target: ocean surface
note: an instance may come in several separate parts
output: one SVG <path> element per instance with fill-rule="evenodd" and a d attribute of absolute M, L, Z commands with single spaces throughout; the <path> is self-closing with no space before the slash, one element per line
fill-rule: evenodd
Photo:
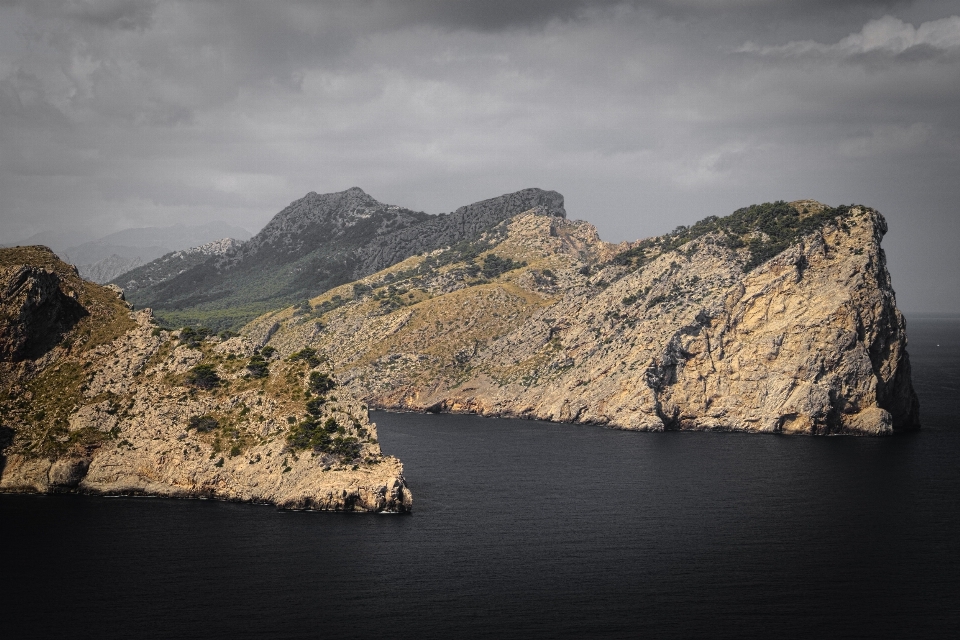
<path fill-rule="evenodd" d="M 601 428 L 450 415 L 374 414 L 384 451 L 401 457 L 416 502 L 412 516 L 282 512 L 266 506 L 162 499 L 0 495 L 0 633 L 3 637 L 138 638 L 741 638 L 745 637 L 960 638 L 960 318 L 911 317 L 907 320 L 914 381 L 921 399 L 922 432 L 893 438 L 816 438 L 717 433 L 632 433 Z"/>

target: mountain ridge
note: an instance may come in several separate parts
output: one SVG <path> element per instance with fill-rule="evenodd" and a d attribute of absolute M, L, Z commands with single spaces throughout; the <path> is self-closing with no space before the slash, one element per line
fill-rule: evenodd
<path fill-rule="evenodd" d="M 161 320 L 176 324 L 205 324 L 218 328 L 234 328 L 275 307 L 301 300 L 395 263 L 412 255 L 469 240 L 489 227 L 530 208 L 542 206 L 546 215 L 566 216 L 560 193 L 538 189 L 526 189 L 464 206 L 451 213 L 433 215 L 379 202 L 356 186 L 344 191 L 328 194 L 309 193 L 281 210 L 263 229 L 234 252 L 197 264 L 166 280 L 145 285 L 125 275 L 113 280 L 137 306 L 151 306 Z"/>

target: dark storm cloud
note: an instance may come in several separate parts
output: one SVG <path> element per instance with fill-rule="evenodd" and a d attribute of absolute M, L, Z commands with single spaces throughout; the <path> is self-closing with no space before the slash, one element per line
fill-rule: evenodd
<path fill-rule="evenodd" d="M 535 185 L 564 192 L 571 215 L 592 220 L 611 241 L 639 237 L 758 201 L 814 197 L 834 204 L 855 201 L 878 206 L 891 220 L 888 255 L 901 298 L 909 307 L 960 306 L 956 293 L 941 295 L 936 274 L 960 275 L 957 253 L 960 158 L 960 25 L 955 2 L 810 2 L 661 0 L 654 2 L 386 2 L 97 1 L 0 2 L 0 242 L 52 227 L 102 235 L 124 227 L 222 219 L 255 229 L 288 202 L 311 190 L 331 191 L 359 185 L 383 201 L 436 212 L 516 189 Z"/>
<path fill-rule="evenodd" d="M 768 19 L 773 16 L 791 16 L 824 10 L 841 11 L 866 7 L 886 9 L 896 5 L 909 4 L 896 0 L 529 0 L 522 2 L 510 0 L 414 0 L 407 2 L 392 2 L 388 0 L 369 0 L 365 3 L 376 7 L 379 15 L 398 25 L 431 23 L 442 27 L 494 31 L 503 29 L 540 27 L 554 20 L 562 21 L 584 19 L 596 12 L 621 7 L 650 10 L 659 14 L 680 17 L 699 15 L 713 16 L 719 13 L 749 15 L 755 18 Z"/>

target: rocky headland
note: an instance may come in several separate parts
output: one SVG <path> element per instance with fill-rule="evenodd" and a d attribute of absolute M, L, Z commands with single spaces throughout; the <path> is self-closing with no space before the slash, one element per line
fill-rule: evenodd
<path fill-rule="evenodd" d="M 919 428 L 919 407 L 911 382 L 904 317 L 898 312 L 881 244 L 887 226 L 879 212 L 862 205 L 830 207 L 811 200 L 758 204 L 657 237 L 618 245 L 603 242 L 588 222 L 567 220 L 559 193 L 530 189 L 470 205 L 448 215 L 430 216 L 381 204 L 355 189 L 324 196 L 310 195 L 283 211 L 249 244 L 225 243 L 171 257 L 172 262 L 199 261 L 172 279 L 186 298 L 201 300 L 211 282 L 238 283 L 265 265 L 305 278 L 290 265 L 321 265 L 326 283 L 344 282 L 311 299 L 263 314 L 237 333 L 186 326 L 173 330 L 156 321 L 149 309 L 134 310 L 118 286 L 88 283 L 44 246 L 0 249 L 0 490 L 210 498 L 275 504 L 286 509 L 410 512 L 413 503 L 398 460 L 382 454 L 367 408 L 428 412 L 464 412 L 646 430 L 723 430 L 812 435 L 886 435 Z"/>
<path fill-rule="evenodd" d="M 55 492 L 209 498 L 274 504 L 283 508 L 352 511 L 409 511 L 413 503 L 398 460 L 381 454 L 375 425 L 368 420 L 367 407 L 338 385 L 325 361 L 309 350 L 281 357 L 270 349 L 260 349 L 247 338 L 226 333 L 218 336 L 195 330 L 167 331 L 156 324 L 149 310 L 132 311 L 118 288 L 88 283 L 44 246 L 0 249 L 0 491 Z"/>
<path fill-rule="evenodd" d="M 725 218 L 710 218 L 662 237 L 615 245 L 601 241 L 592 225 L 558 216 L 542 206 L 504 220 L 473 240 L 419 255 L 296 306 L 263 316 L 245 327 L 243 334 L 286 355 L 308 346 L 329 359 L 345 388 L 374 407 L 394 410 L 460 412 L 594 424 L 637 430 L 731 430 L 776 433 L 882 435 L 919 428 L 919 405 L 912 387 L 904 319 L 897 308 L 880 242 L 887 228 L 882 215 L 867 206 L 828 207 L 813 201 L 768 203 L 742 209 Z"/>

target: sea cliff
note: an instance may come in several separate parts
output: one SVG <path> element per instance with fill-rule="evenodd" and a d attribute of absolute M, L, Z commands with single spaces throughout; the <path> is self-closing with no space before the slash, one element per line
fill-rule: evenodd
<path fill-rule="evenodd" d="M 812 200 L 749 206 L 726 218 L 710 218 L 662 237 L 613 246 L 600 240 L 592 224 L 556 217 L 538 208 L 504 221 L 474 243 L 425 254 L 315 298 L 309 304 L 269 314 L 248 325 L 242 333 L 285 354 L 308 346 L 329 359 L 346 388 L 372 406 L 395 410 L 462 412 L 604 425 L 637 430 L 729 430 L 776 433 L 882 435 L 919 428 L 919 407 L 911 382 L 904 317 L 897 309 L 881 243 L 887 224 L 878 212 L 866 206 L 828 207 Z"/>
<path fill-rule="evenodd" d="M 284 508 L 350 511 L 410 511 L 413 503 L 398 460 L 381 454 L 375 425 L 368 420 L 367 407 L 338 386 L 325 364 L 308 350 L 290 359 L 257 348 L 249 339 L 224 333 L 219 336 L 195 331 L 169 331 L 157 326 L 149 310 L 132 311 L 119 290 L 87 282 L 45 247 L 19 247 L 0 251 L 0 491 L 55 492 L 209 498 L 274 504 Z"/>

